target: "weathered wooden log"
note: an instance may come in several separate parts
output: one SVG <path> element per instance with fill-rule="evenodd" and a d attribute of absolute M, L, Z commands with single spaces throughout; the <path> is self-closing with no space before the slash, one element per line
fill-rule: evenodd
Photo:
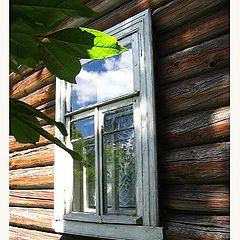
<path fill-rule="evenodd" d="M 52 189 L 54 185 L 54 166 L 47 166 L 43 167 L 28 168 L 24 169 L 12 170 L 9 173 L 9 185 L 10 189 Z"/>
<path fill-rule="evenodd" d="M 11 153 L 15 151 L 19 151 L 33 148 L 37 148 L 37 147 L 46 145 L 52 142 L 50 142 L 50 141 L 45 138 L 41 136 L 40 137 L 40 141 L 35 144 L 25 144 L 17 142 L 13 136 L 10 136 L 9 139 L 9 149 L 10 153 Z M 55 126 L 48 125 L 43 127 L 43 129 L 44 129 L 50 133 L 50 134 L 54 135 L 55 133 Z"/>
<path fill-rule="evenodd" d="M 9 193 L 9 202 L 10 206 L 21 207 L 30 207 L 45 208 L 52 209 L 54 206 L 54 194 L 53 190 L 10 190 Z"/>
<path fill-rule="evenodd" d="M 9 169 L 11 170 L 23 168 L 39 167 L 44 166 L 53 165 L 54 163 L 54 147 L 53 143 L 48 145 L 44 146 L 27 150 L 14 152 L 15 153 L 10 154 Z"/>
<path fill-rule="evenodd" d="M 53 232 L 52 225 L 53 214 L 53 210 L 51 209 L 29 208 L 15 207 L 11 207 L 9 208 L 10 216 L 10 225 L 18 227 L 20 227 L 37 230 Z"/>
<path fill-rule="evenodd" d="M 42 111 L 43 110 L 48 109 L 46 108 L 50 108 L 54 106 L 55 106 L 55 99 L 52 100 L 37 107 L 36 108 Z"/>
<path fill-rule="evenodd" d="M 165 56 L 173 53 L 201 43 L 208 40 L 212 39 L 229 32 L 230 25 L 229 20 L 230 22 L 229 10 L 228 8 L 215 13 L 214 13 L 206 17 L 205 16 L 193 22 L 188 23 L 182 27 L 179 28 L 173 31 L 168 32 L 163 36 L 160 32 L 157 42 L 159 46 L 160 52 L 160 56 Z"/>
<path fill-rule="evenodd" d="M 33 68 L 21 67 L 20 70 L 21 74 L 16 73 L 12 72 L 9 76 L 10 87 L 11 86 L 12 86 L 23 79 L 27 77 L 33 73 L 37 71 L 42 68 L 43 68 L 43 63 L 39 63 L 33 70 Z"/>
<path fill-rule="evenodd" d="M 209 144 L 198 146 L 182 148 L 174 149 L 167 151 L 163 153 L 159 160 L 161 167 L 160 174 L 160 178 L 164 179 L 167 182 L 175 184 L 197 183 L 200 184 L 209 183 L 207 184 L 229 182 L 230 168 L 230 142 L 222 142 L 224 143 Z"/>
<path fill-rule="evenodd" d="M 230 239 L 230 234 L 229 223 L 230 221 L 229 216 L 199 216 L 193 215 L 195 216 L 189 215 L 168 215 L 167 217 L 168 219 L 163 229 L 164 231 L 164 238 L 171 240 L 185 240 L 189 239 L 206 240 L 225 240 Z"/>
<path fill-rule="evenodd" d="M 162 6 L 170 2 L 172 0 L 140 0 L 142 1 L 137 0 L 133 0 L 126 4 L 121 6 L 114 11 L 113 11 L 99 19 L 87 25 L 89 27 L 97 29 L 104 30 L 138 13 L 150 7 L 150 8 L 155 9 L 160 6 Z M 125 12 L 124 13 L 124 14 L 121 13 Z"/>
<path fill-rule="evenodd" d="M 167 186 L 167 190 L 166 195 L 163 196 L 164 200 L 164 206 L 169 209 L 180 210 L 186 212 L 202 212 L 209 213 L 228 214 L 230 210 L 230 206 L 229 185 L 175 185 L 173 186 Z"/>
<path fill-rule="evenodd" d="M 168 148 L 188 146 L 204 144 L 221 141 L 228 141 L 229 137 L 229 130 L 230 126 L 229 117 L 229 107 L 224 107 L 215 110 L 211 110 L 190 114 L 186 116 L 176 117 L 172 120 L 168 119 L 168 122 L 164 123 L 166 124 L 163 128 L 165 132 L 162 137 L 164 140 L 163 144 Z"/>
<path fill-rule="evenodd" d="M 204 74 L 200 76 L 183 81 L 175 83 L 161 90 L 160 99 L 161 108 L 160 111 L 166 115 L 173 114 L 181 112 L 189 112 L 203 109 L 220 107 L 229 105 L 230 97 L 230 81 L 229 68 L 217 71 L 210 73 Z"/>
<path fill-rule="evenodd" d="M 215 11 L 219 9 L 224 5 L 226 5 L 230 3 L 226 0 L 211 0 L 207 1 L 201 0 L 184 0 L 186 1 L 178 0 L 174 0 L 165 6 L 156 10 L 154 13 L 154 17 L 153 19 L 154 23 L 158 28 L 161 32 L 166 31 L 171 29 L 171 30 L 185 23 L 192 21 L 197 18 L 201 16 L 203 16 L 211 12 Z"/>
<path fill-rule="evenodd" d="M 196 76 L 197 74 L 201 74 L 205 72 L 210 72 L 216 69 L 220 69 L 229 65 L 229 34 L 223 36 L 186 49 L 168 56 L 160 59 L 158 65 L 156 69 L 156 78 L 159 79 L 161 85 L 180 80 L 185 79 Z"/>
<path fill-rule="evenodd" d="M 123 5 L 132 0 L 113 0 L 115 1 L 109 0 L 91 0 L 86 3 L 86 5 L 96 12 L 98 12 L 98 17 L 104 16 L 105 15 L 109 12 Z M 75 27 L 82 26 L 86 26 L 87 23 L 94 21 L 96 21 L 96 18 L 84 18 L 80 17 L 82 18 L 72 18 L 68 19 L 51 32 L 55 32 L 60 30 L 62 29 Z"/>
<path fill-rule="evenodd" d="M 51 233 L 40 231 L 35 230 L 31 230 L 23 228 L 16 227 L 10 226 L 9 229 L 9 240 L 28 240 L 32 239 L 37 240 L 57 240 L 61 239 L 62 234 Z"/>
<path fill-rule="evenodd" d="M 42 112 L 46 115 L 52 119 L 56 118 L 55 117 L 55 106 L 52 106 L 52 107 L 44 109 Z M 38 118 L 40 124 L 42 125 L 46 125 L 47 123 L 45 120 Z"/>
<path fill-rule="evenodd" d="M 26 96 L 45 86 L 50 84 L 54 82 L 55 80 L 55 76 L 54 76 L 45 68 L 42 69 L 34 73 L 28 77 L 11 87 L 10 92 L 11 97 L 14 98 L 18 99 Z"/>
<path fill-rule="evenodd" d="M 46 86 L 32 93 L 27 96 L 20 99 L 22 101 L 32 106 L 37 107 L 54 99 L 55 99 L 55 88 L 56 84 L 54 83 L 51 84 Z"/>

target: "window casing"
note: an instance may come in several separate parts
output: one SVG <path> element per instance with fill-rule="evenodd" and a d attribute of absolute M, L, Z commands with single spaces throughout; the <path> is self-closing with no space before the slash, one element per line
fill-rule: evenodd
<path fill-rule="evenodd" d="M 125 86 L 114 91 L 115 76 L 108 81 L 101 79 L 97 82 L 93 82 L 89 97 L 84 93 L 89 90 L 73 89 L 77 87 L 58 79 L 56 93 L 56 120 L 64 122 L 69 133 L 67 138 L 63 138 L 56 129 L 56 135 L 69 147 L 80 151 L 87 163 L 83 166 L 80 162 L 73 161 L 67 153 L 56 147 L 55 156 L 55 197 L 53 226 L 57 232 L 115 239 L 162 239 L 162 229 L 158 225 L 158 205 L 157 166 L 154 105 L 154 92 L 150 10 L 146 10 L 106 31 L 117 38 L 121 44 L 129 48 L 128 52 L 124 53 L 119 57 L 114 57 L 107 60 L 100 60 L 103 62 L 87 61 L 83 62 L 83 70 L 92 74 L 94 70 L 99 73 L 104 72 L 96 70 L 99 66 L 106 66 L 118 73 L 118 68 L 131 69 L 115 84 L 121 84 L 121 80 L 126 82 Z M 78 82 L 83 86 L 85 81 L 82 77 Z M 78 101 L 75 95 L 78 91 Z"/>

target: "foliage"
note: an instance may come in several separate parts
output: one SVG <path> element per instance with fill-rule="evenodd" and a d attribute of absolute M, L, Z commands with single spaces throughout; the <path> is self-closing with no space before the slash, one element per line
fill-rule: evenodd
<path fill-rule="evenodd" d="M 50 72 L 59 78 L 75 84 L 75 77 L 79 72 L 81 68 L 80 59 L 100 59 L 116 55 L 126 50 L 124 47 L 120 46 L 115 38 L 104 33 L 96 30 L 85 28 L 69 28 L 60 30 L 56 30 L 65 20 L 71 17 L 89 17 L 96 16 L 96 13 L 81 3 L 77 0 L 40 0 L 11 0 L 10 37 L 10 72 L 19 72 L 18 67 L 19 65 L 33 68 L 42 61 Z M 43 119 L 49 124 L 56 125 L 63 135 L 67 134 L 63 125 L 48 118 L 44 114 L 28 105 L 14 99 L 10 99 L 10 134 L 14 136 L 16 140 L 22 143 L 36 143 L 41 135 L 56 144 L 70 153 L 75 159 L 81 156 L 68 149 L 57 139 L 44 130 L 40 125 L 37 116 Z"/>

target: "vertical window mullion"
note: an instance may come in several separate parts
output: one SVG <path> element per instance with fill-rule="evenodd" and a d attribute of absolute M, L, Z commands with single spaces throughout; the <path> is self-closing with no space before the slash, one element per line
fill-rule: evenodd
<path fill-rule="evenodd" d="M 106 211 L 106 205 L 105 207 L 106 202 L 104 198 L 105 194 L 104 193 L 104 185 L 103 180 L 104 182 L 103 175 L 104 175 L 103 168 L 103 141 L 102 137 L 103 125 L 103 115 L 101 110 L 100 112 L 98 108 L 98 127 L 97 131 L 98 137 L 98 154 L 97 158 L 98 164 L 98 178 L 96 178 L 98 181 L 97 185 L 98 187 L 99 212 L 99 215 L 104 215 L 104 214 Z"/>
<path fill-rule="evenodd" d="M 101 175 L 100 168 L 101 170 L 100 161 L 100 143 L 99 138 L 100 140 L 99 128 L 100 130 L 99 123 L 99 111 L 97 107 L 94 110 L 94 123 L 95 129 L 94 127 L 95 143 L 95 182 L 96 200 L 96 215 L 101 215 L 101 188 L 100 184 L 101 180 L 100 181 Z"/>

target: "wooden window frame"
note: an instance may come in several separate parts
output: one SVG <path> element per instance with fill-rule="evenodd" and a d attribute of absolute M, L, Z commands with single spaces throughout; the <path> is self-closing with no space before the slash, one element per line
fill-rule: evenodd
<path fill-rule="evenodd" d="M 56 146 L 55 149 L 54 210 L 54 214 L 53 227 L 56 232 L 112 239 L 163 239 L 162 233 L 162 229 L 159 225 L 159 216 L 158 199 L 156 137 L 155 122 L 155 108 L 153 62 L 152 43 L 151 20 L 151 11 L 148 9 L 140 13 L 105 31 L 107 33 L 121 39 L 133 36 L 135 42 L 133 52 L 134 66 L 133 70 L 134 76 L 134 92 L 105 102 L 96 104 L 73 112 L 69 112 L 71 103 L 70 99 L 71 85 L 59 79 L 56 80 L 56 120 L 65 123 L 68 130 L 70 129 L 70 116 L 76 116 L 82 119 L 82 114 L 85 116 L 91 116 L 98 111 L 96 115 L 101 117 L 103 112 L 111 107 L 122 106 L 127 103 L 139 104 L 134 112 L 134 119 L 139 119 L 136 139 L 140 154 L 136 164 L 137 172 L 137 185 L 140 190 L 136 192 L 137 202 L 137 217 L 110 215 L 103 215 L 103 212 L 99 211 L 94 214 L 72 212 L 73 190 L 73 162 L 69 154 Z M 64 138 L 57 128 L 55 135 L 68 146 L 70 145 L 70 138 Z M 96 176 L 96 184 L 102 186 L 98 182 L 99 176 Z M 96 135 L 100 129 L 96 128 Z M 97 196 L 101 196 L 97 189 Z M 98 209 L 103 209 L 103 207 L 98 207 Z"/>

